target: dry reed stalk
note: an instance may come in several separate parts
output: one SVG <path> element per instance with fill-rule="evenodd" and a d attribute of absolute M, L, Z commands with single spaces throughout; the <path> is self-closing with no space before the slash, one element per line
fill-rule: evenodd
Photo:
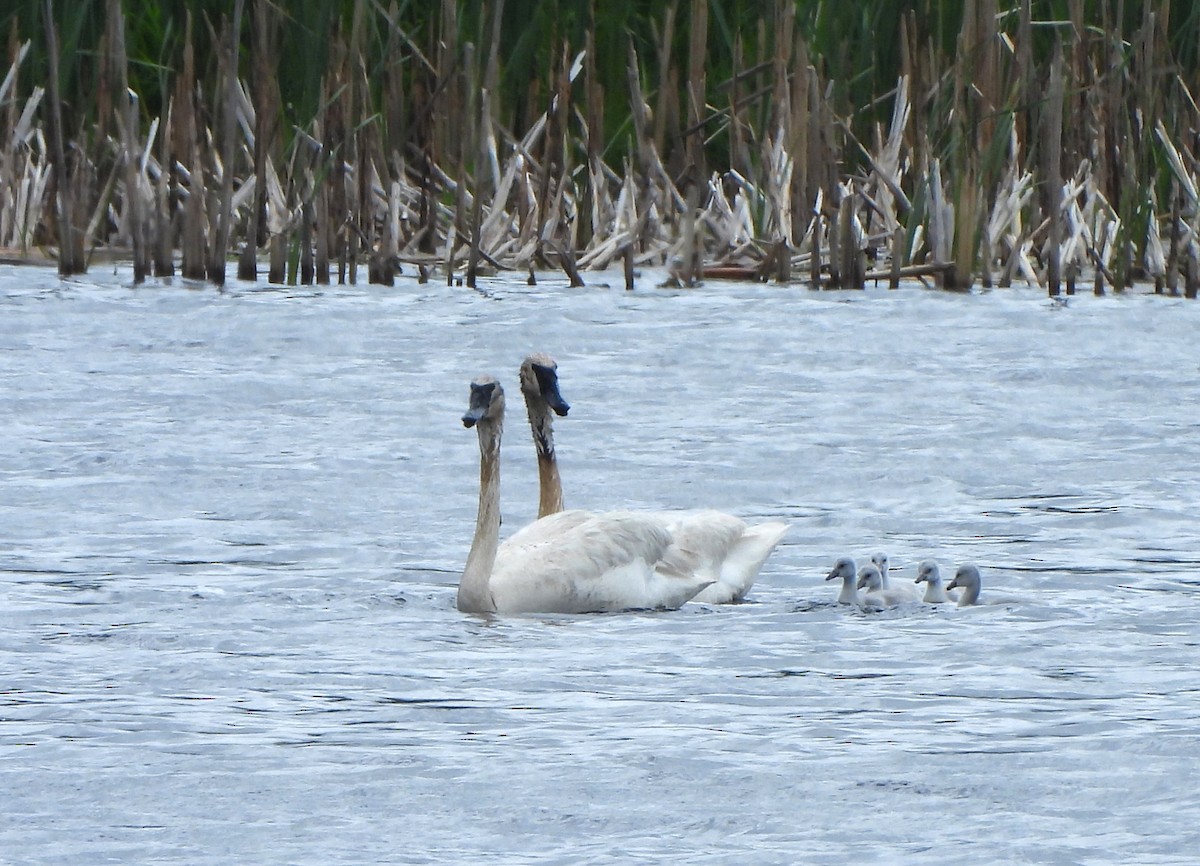
<path fill-rule="evenodd" d="M 811 288 L 819 288 L 821 284 L 821 255 L 820 238 L 823 219 L 821 208 L 820 193 L 814 205 L 811 227 L 811 236 L 809 262 L 810 271 L 809 276 L 809 284 Z"/>
<path fill-rule="evenodd" d="M 550 79 L 554 86 L 545 112 L 546 128 L 541 140 L 542 146 L 538 163 L 538 182 L 535 197 L 536 204 L 535 215 L 536 261 L 543 266 L 547 265 L 544 253 L 544 246 L 549 238 L 547 226 L 551 219 L 551 199 L 552 187 L 557 191 L 556 170 L 560 168 L 564 144 L 563 118 L 565 106 L 560 105 L 567 71 L 561 67 L 566 60 L 556 52 L 550 73 Z"/>
<path fill-rule="evenodd" d="M 586 12 L 587 20 L 583 53 L 583 76 L 585 112 L 581 119 L 582 123 L 586 173 L 585 181 L 582 185 L 583 194 L 577 216 L 577 236 L 581 247 L 585 249 L 594 243 L 604 239 L 611 222 L 603 212 L 607 198 L 603 172 L 600 165 L 603 146 L 603 91 L 596 70 L 596 17 L 595 0 L 588 0 Z"/>
<path fill-rule="evenodd" d="M 744 66 L 742 37 L 739 33 L 733 46 L 732 73 L 728 88 L 729 92 L 728 100 L 730 155 L 731 169 L 745 176 L 751 173 L 751 159 L 747 143 L 747 134 L 742 96 L 742 74 Z"/>
<path fill-rule="evenodd" d="M 843 211 L 848 216 L 848 210 L 844 210 L 840 200 L 838 206 L 827 221 L 828 276 L 825 286 L 829 288 L 840 289 L 845 288 L 845 282 L 843 270 L 845 263 L 842 250 L 842 242 L 845 236 L 845 230 L 843 224 Z"/>
<path fill-rule="evenodd" d="M 901 227 L 897 226 L 892 233 L 890 256 L 889 289 L 898 289 L 899 287 L 904 259 L 905 230 Z"/>
<path fill-rule="evenodd" d="M 807 157 L 810 152 L 808 137 L 811 129 L 809 116 L 811 95 L 810 78 L 815 72 L 810 65 L 807 44 L 797 32 L 794 36 L 793 69 L 794 79 L 791 83 L 792 105 L 789 113 L 791 124 L 787 139 L 787 148 L 792 157 L 793 169 L 790 193 L 792 224 L 790 233 L 795 246 L 800 246 L 805 238 L 814 200 L 811 195 Z M 789 9 L 793 8 L 790 4 L 786 4 Z"/>
<path fill-rule="evenodd" d="M 702 183 L 707 175 L 704 142 L 704 119 L 706 102 L 706 86 L 705 63 L 707 58 L 708 0 L 692 0 L 689 33 L 688 68 L 687 85 L 685 93 L 686 99 L 687 134 L 685 144 L 686 172 L 690 174 L 692 183 Z"/>
<path fill-rule="evenodd" d="M 317 285 L 329 285 L 331 281 L 331 271 L 330 248 L 333 230 L 330 225 L 330 187 L 328 179 L 328 169 L 330 158 L 326 143 L 322 143 L 319 153 L 319 167 L 313 182 L 313 194 L 309 203 L 311 219 L 313 267 L 312 282 Z M 320 129 L 321 137 L 325 138 L 325 131 Z"/>
<path fill-rule="evenodd" d="M 222 141 L 220 152 L 222 166 L 220 191 L 218 201 L 219 211 L 214 242 L 211 247 L 208 268 L 208 279 L 220 288 L 225 284 L 227 253 L 231 235 L 233 188 L 236 150 L 236 109 L 240 96 L 237 71 L 239 67 L 240 37 L 244 0 L 235 0 L 232 22 L 226 21 L 222 27 L 225 38 L 224 51 L 220 53 L 221 61 L 220 90 L 224 95 L 222 126 Z"/>
<path fill-rule="evenodd" d="M 653 114 L 653 129 L 645 131 L 651 135 L 651 142 L 654 152 L 661 155 L 664 151 L 669 126 L 678 129 L 678 106 L 671 97 L 678 93 L 677 78 L 672 61 L 672 48 L 675 38 L 675 22 L 679 0 L 670 0 L 663 13 L 661 30 L 656 30 L 654 35 L 657 48 L 657 69 L 663 78 L 660 82 Z M 646 91 L 640 90 L 632 96 L 634 100 L 644 100 Z M 631 39 L 629 53 L 633 53 Z"/>
<path fill-rule="evenodd" d="M 287 233 L 291 215 L 287 199 L 272 161 L 269 157 L 266 161 L 266 228 L 268 239 L 268 282 L 277 285 L 287 282 L 287 260 L 288 246 Z"/>
<path fill-rule="evenodd" d="M 119 0 L 108 0 L 106 7 L 109 45 L 108 68 L 116 83 L 118 98 L 117 124 L 121 143 L 121 162 L 124 166 L 126 225 L 133 256 L 134 284 L 139 285 L 144 281 L 150 270 L 144 222 L 144 198 L 142 176 L 138 168 L 139 159 L 137 97 L 129 88 L 127 72 L 128 63 L 125 45 L 125 21 Z"/>
<path fill-rule="evenodd" d="M 165 122 L 159 136 L 159 169 L 154 191 L 153 247 L 152 258 L 153 274 L 158 277 L 171 277 L 176 273 L 173 254 L 174 224 L 172 219 L 171 180 L 173 173 L 170 168 L 173 100 L 168 102 Z"/>
<path fill-rule="evenodd" d="M 306 195 L 301 206 L 299 276 L 299 283 L 303 285 L 313 285 L 316 278 L 316 269 L 314 259 L 313 240 L 314 228 L 316 220 L 315 210 L 311 196 Z"/>
<path fill-rule="evenodd" d="M 951 259 L 954 266 L 948 269 L 943 279 L 943 287 L 952 290 L 969 290 L 973 282 L 973 264 L 979 248 L 979 229 L 983 216 L 981 202 L 984 193 L 975 180 L 975 171 L 969 161 L 961 176 L 957 207 L 955 211 Z"/>
<path fill-rule="evenodd" d="M 488 152 L 487 140 L 490 136 L 486 129 L 491 120 L 491 115 L 487 91 L 480 92 L 480 103 L 476 113 L 479 121 L 474 130 L 476 157 L 475 185 L 471 213 L 471 242 L 466 274 L 467 287 L 475 288 L 482 243 L 482 215 L 485 192 L 483 188 L 483 179 L 487 174 L 482 170 L 488 160 Z"/>
<path fill-rule="evenodd" d="M 1061 275 L 1060 249 L 1063 237 L 1062 220 L 1063 181 L 1061 167 L 1061 155 L 1064 87 L 1063 56 L 1061 41 L 1056 41 L 1047 87 L 1046 98 L 1041 114 L 1041 136 L 1043 171 L 1046 178 L 1046 208 L 1049 220 L 1049 233 L 1045 250 L 1047 287 L 1051 297 L 1059 296 Z"/>
<path fill-rule="evenodd" d="M 18 71 L 29 51 L 31 42 L 19 43 L 14 19 L 9 41 L 9 69 L 0 87 L 0 105 L 6 106 L 0 126 L 0 141 L 11 142 L 12 148 L 0 147 L 0 247 L 11 246 L 25 252 L 33 243 L 42 218 L 47 189 L 52 178 L 52 172 L 47 160 L 47 148 L 40 130 L 33 121 L 45 92 L 42 87 L 34 87 L 19 114 Z"/>
<path fill-rule="evenodd" d="M 629 204 L 638 214 L 647 215 L 655 198 L 651 179 L 652 167 L 656 159 L 654 140 L 649 126 L 648 107 L 644 99 L 638 57 L 631 37 L 627 45 L 627 78 L 630 94 L 631 118 L 634 129 L 635 149 L 635 162 L 626 164 L 626 189 L 638 188 L 637 201 Z M 648 240 L 643 233 L 649 221 L 642 223 L 643 231 L 634 237 L 643 252 L 648 246 Z M 674 4 L 667 9 L 667 21 L 672 17 Z M 660 120 L 655 117 L 656 128 Z"/>
<path fill-rule="evenodd" d="M 318 285 L 331 285 L 334 262 L 338 268 L 338 284 L 344 284 L 346 262 L 344 242 L 347 219 L 345 163 L 348 143 L 346 114 L 350 85 L 346 72 L 348 48 L 339 27 L 332 39 L 330 57 L 325 76 L 325 95 L 318 138 L 322 145 L 315 209 L 315 280 Z"/>
<path fill-rule="evenodd" d="M 863 255 L 864 242 L 862 227 L 856 212 L 855 202 L 857 195 L 852 188 L 846 190 L 839 205 L 838 220 L 838 246 L 841 258 L 839 273 L 842 288 L 861 289 L 865 288 L 865 259 Z"/>
<path fill-rule="evenodd" d="M 1178 295 L 1179 260 L 1183 235 L 1181 228 L 1182 207 L 1181 203 L 1182 197 L 1178 180 L 1173 180 L 1170 193 L 1171 207 L 1169 219 L 1167 251 L 1165 267 L 1165 285 L 1166 293 L 1172 296 Z"/>
<path fill-rule="evenodd" d="M 277 133 L 278 100 L 273 63 L 278 56 L 277 39 L 279 16 L 272 4 L 266 0 L 255 0 L 252 13 L 254 50 L 252 59 L 253 69 L 252 88 L 254 112 L 253 159 L 255 198 L 249 212 L 246 237 L 238 267 L 238 279 L 248 281 L 257 280 L 257 251 L 266 241 L 268 197 L 267 168 L 269 155 L 275 149 Z M 269 269 L 268 280 L 272 282 L 273 269 Z"/>
<path fill-rule="evenodd" d="M 58 201 L 58 221 L 60 234 L 59 275 L 66 276 L 86 272 L 86 264 L 83 252 L 83 237 L 77 229 L 78 209 L 77 183 L 85 176 L 86 157 L 81 153 L 68 167 L 64 138 L 61 101 L 58 78 L 60 67 L 57 31 L 54 23 L 53 0 L 44 0 L 43 9 L 49 65 L 50 129 L 52 168 Z"/>
<path fill-rule="evenodd" d="M 171 131 L 175 138 L 176 163 L 172 168 L 176 195 L 184 200 L 181 218 L 181 275 L 186 279 L 203 280 L 207 274 L 205 209 L 206 187 L 196 119 L 195 95 L 196 91 L 192 21 L 188 14 L 185 26 L 183 70 L 177 81 L 176 94 L 173 105 L 179 109 L 175 128 Z"/>
<path fill-rule="evenodd" d="M 956 221 L 955 206 L 948 196 L 942 179 L 941 160 L 933 159 L 927 183 L 928 189 L 927 201 L 929 210 L 927 234 L 934 265 L 938 266 L 944 275 L 952 264 L 952 255 Z"/>

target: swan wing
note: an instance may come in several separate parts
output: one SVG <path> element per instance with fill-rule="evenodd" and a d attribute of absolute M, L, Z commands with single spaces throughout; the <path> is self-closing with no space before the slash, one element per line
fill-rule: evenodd
<path fill-rule="evenodd" d="M 679 607 L 707 585 L 707 581 L 691 573 L 655 570 L 672 545 L 672 536 L 659 518 L 626 512 L 591 514 L 585 518 L 561 516 L 571 512 L 561 512 L 536 522 L 554 521 L 525 533 L 523 543 L 510 545 L 499 552 L 489 585 L 498 612 L 553 612 L 574 613 Z"/>
<path fill-rule="evenodd" d="M 505 555 L 505 551 L 511 552 L 526 547 L 530 547 L 555 538 L 590 519 L 594 513 L 579 509 L 555 512 L 526 525 L 500 544 L 498 555 Z"/>

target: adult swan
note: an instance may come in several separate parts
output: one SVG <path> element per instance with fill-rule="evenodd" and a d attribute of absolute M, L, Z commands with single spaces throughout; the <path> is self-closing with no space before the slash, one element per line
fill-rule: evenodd
<path fill-rule="evenodd" d="M 471 383 L 469 409 L 462 419 L 465 427 L 476 427 L 480 450 L 480 489 L 475 533 L 458 590 L 457 602 L 459 610 L 476 613 L 552 612 L 577 613 L 680 607 L 709 582 L 673 561 L 671 535 L 661 521 L 652 517 L 623 512 L 588 515 L 584 520 L 563 520 L 553 514 L 534 523 L 541 526 L 528 543 L 499 545 L 500 517 L 500 481 L 499 458 L 505 402 L 503 390 L 496 379 L 482 376 Z"/>
<path fill-rule="evenodd" d="M 649 512 L 644 515 L 662 523 L 672 535 L 674 558 L 667 569 L 684 567 L 710 584 L 691 600 L 705 603 L 720 604 L 741 601 L 750 590 L 762 566 L 786 533 L 788 525 L 780 521 L 751 525 L 733 515 L 714 510 Z M 547 353 L 533 353 L 524 360 L 518 373 L 538 460 L 539 488 L 539 519 L 559 512 L 564 523 L 579 521 L 589 514 L 582 511 L 564 511 L 561 481 L 554 448 L 552 412 L 564 417 L 570 408 L 559 392 L 556 362 Z M 504 544 L 527 542 L 530 533 L 541 529 L 541 520 L 520 531 Z"/>

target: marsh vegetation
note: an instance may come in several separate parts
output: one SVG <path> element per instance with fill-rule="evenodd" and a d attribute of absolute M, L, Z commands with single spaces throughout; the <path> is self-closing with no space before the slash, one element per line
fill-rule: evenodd
<path fill-rule="evenodd" d="M 232 3 L 25 0 L 3 18 L 7 59 L 0 82 L 0 242 L 14 258 L 54 255 L 63 274 L 83 271 L 98 254 L 131 258 L 136 279 L 177 273 L 222 284 L 232 260 L 239 278 L 306 283 L 476 278 L 491 271 L 562 269 L 579 285 L 588 271 L 624 265 L 629 285 L 639 263 L 667 264 L 680 285 L 724 276 L 845 288 L 914 276 L 951 289 L 1028 282 L 1056 294 L 1084 283 L 1097 293 L 1147 280 L 1160 292 L 1195 295 L 1200 279 L 1197 82 L 1200 12 L 1190 5 L 1128 0 L 1013 0 L 874 2 L 570 2 L 236 0 Z"/>

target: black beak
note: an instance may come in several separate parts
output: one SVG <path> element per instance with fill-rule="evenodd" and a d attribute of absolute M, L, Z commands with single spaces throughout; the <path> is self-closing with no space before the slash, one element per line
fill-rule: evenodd
<path fill-rule="evenodd" d="M 562 396 L 559 390 L 556 370 L 545 366 L 536 365 L 534 369 L 543 398 L 555 413 L 560 416 L 567 416 L 570 406 Z"/>
<path fill-rule="evenodd" d="M 470 398 L 468 412 L 461 418 L 465 428 L 471 428 L 485 417 L 491 405 L 496 385 L 490 382 L 485 384 L 471 384 Z"/>

